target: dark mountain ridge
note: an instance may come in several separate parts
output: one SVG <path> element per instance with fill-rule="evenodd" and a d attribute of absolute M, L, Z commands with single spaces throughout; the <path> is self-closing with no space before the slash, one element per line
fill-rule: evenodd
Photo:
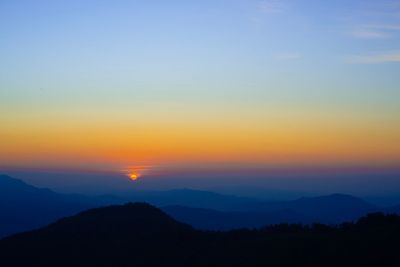
<path fill-rule="evenodd" d="M 207 232 L 195 230 L 189 226 L 176 221 L 157 208 L 144 203 L 137 203 L 120 206 L 113 206 L 86 211 L 72 217 L 62 219 L 45 228 L 13 236 L 0 240 L 0 266 L 10 267 L 19 266 L 151 266 L 306 266 L 399 266 L 400 262 L 397 245 L 400 240 L 400 217 L 396 215 L 372 214 L 362 218 L 356 223 L 349 223 L 334 227 L 320 224 L 309 226 L 297 224 L 283 224 L 266 227 L 259 230 L 241 230 L 226 232 Z"/>

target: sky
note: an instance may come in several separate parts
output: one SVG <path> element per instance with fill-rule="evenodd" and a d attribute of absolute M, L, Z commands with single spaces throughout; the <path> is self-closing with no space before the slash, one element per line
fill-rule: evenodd
<path fill-rule="evenodd" d="M 273 173 L 276 168 L 285 173 L 289 170 L 331 169 L 369 171 L 400 169 L 400 0 L 343 0 L 333 1 L 311 0 L 300 1 L 290 0 L 114 1 L 88 1 L 0 0 L 0 167 L 4 170 L 33 170 L 110 172 L 126 176 L 135 173 L 142 179 L 158 176 L 167 179 L 178 176 L 200 180 L 222 172 L 225 178 L 219 181 L 220 186 L 233 183 L 227 178 L 234 174 L 243 178 L 257 172 L 258 181 L 267 179 L 262 174 Z M 400 182 L 381 180 L 382 185 L 400 188 Z M 68 185 L 69 179 L 59 178 L 59 184 Z M 361 177 L 358 182 L 370 181 Z"/>

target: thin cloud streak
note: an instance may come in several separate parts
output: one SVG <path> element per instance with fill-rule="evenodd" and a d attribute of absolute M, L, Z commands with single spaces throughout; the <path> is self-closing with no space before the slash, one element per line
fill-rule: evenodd
<path fill-rule="evenodd" d="M 352 32 L 351 35 L 356 38 L 363 39 L 384 39 L 394 37 L 392 36 L 396 34 L 396 32 L 400 30 L 400 25 L 392 24 L 394 25 L 384 24 L 373 24 L 369 25 L 365 25 L 360 27 Z"/>
<path fill-rule="evenodd" d="M 373 30 L 365 29 L 358 29 L 360 30 L 353 31 L 351 34 L 353 37 L 361 39 L 385 39 L 391 37 L 391 35 L 387 33 Z"/>
<path fill-rule="evenodd" d="M 347 61 L 348 63 L 357 64 L 376 64 L 391 63 L 400 62 L 400 52 L 392 52 L 390 53 L 385 53 L 366 55 L 361 55 L 353 56 L 349 57 Z"/>
<path fill-rule="evenodd" d="M 352 37 L 360 39 L 379 39 L 396 38 L 399 30 L 400 30 L 400 1 L 391 1 L 384 0 L 380 1 L 370 1 L 360 2 L 362 3 L 358 10 L 351 16 L 351 20 L 355 19 L 356 24 L 349 25 Z"/>
<path fill-rule="evenodd" d="M 400 30 L 400 24 L 372 24 L 370 25 L 366 25 L 366 27 L 373 29 L 391 30 L 395 31 Z"/>

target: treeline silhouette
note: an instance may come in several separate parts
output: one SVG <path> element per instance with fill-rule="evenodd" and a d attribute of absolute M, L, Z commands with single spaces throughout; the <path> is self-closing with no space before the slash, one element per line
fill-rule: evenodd
<path fill-rule="evenodd" d="M 13 236 L 0 241 L 0 266 L 172 266 L 328 266 L 400 266 L 400 216 L 380 213 L 373 213 L 361 218 L 357 222 L 334 225 L 312 224 L 314 225 L 286 224 L 273 225 L 259 229 L 243 229 L 226 232 L 200 231 L 176 221 L 157 208 L 144 203 L 136 203 L 88 210 L 72 217 L 64 218 L 45 228 Z"/>

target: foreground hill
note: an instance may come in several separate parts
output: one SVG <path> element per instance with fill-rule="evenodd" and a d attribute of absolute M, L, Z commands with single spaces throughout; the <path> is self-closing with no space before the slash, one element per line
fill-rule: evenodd
<path fill-rule="evenodd" d="M 0 241 L 0 266 L 149 266 L 304 266 L 400 266 L 400 257 L 397 246 L 400 241 L 400 216 L 388 215 L 377 213 L 362 218 L 355 224 L 351 223 L 336 227 L 317 225 L 312 227 L 285 224 L 272 226 L 259 230 L 244 230 L 228 232 L 204 232 L 195 230 L 189 226 L 176 221 L 157 208 L 143 203 L 136 203 L 89 210 L 72 217 L 63 219 L 43 229 L 13 236 Z"/>
<path fill-rule="evenodd" d="M 174 220 L 155 207 L 141 203 L 123 205 L 89 210 L 72 217 L 63 219 L 43 229 L 13 236 L 0 241 L 0 266 L 161 266 L 165 261 L 178 262 L 185 262 L 185 257 L 190 251 L 187 243 L 199 234 L 190 227 Z"/>

